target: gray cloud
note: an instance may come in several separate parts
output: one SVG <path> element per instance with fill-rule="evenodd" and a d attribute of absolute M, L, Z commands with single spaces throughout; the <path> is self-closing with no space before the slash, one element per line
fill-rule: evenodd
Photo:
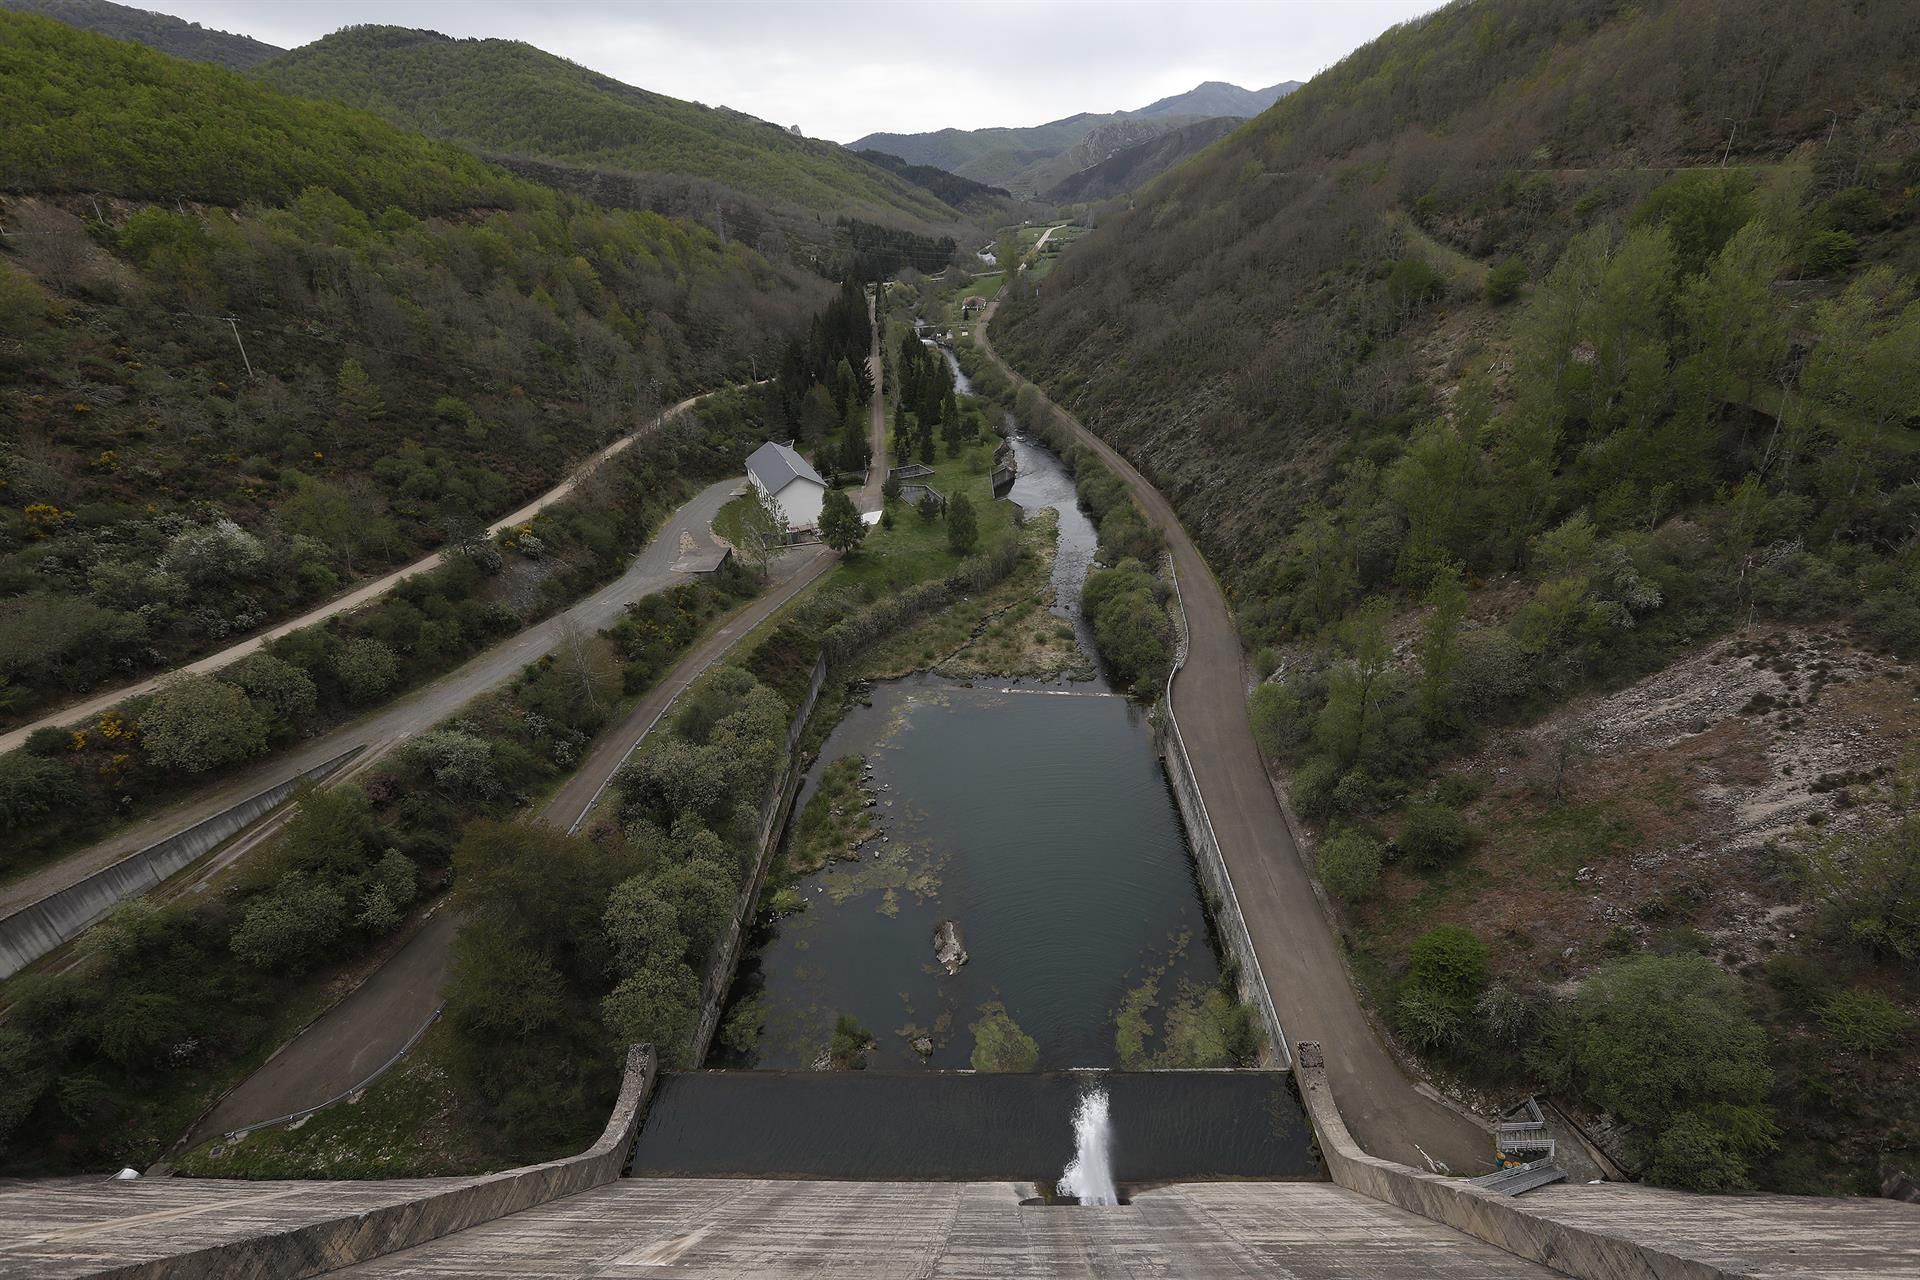
<path fill-rule="evenodd" d="M 300 4 L 241 0 L 158 0 L 158 7 L 184 18 L 285 46 L 303 44 L 342 26 L 369 22 L 429 28 L 454 36 L 517 38 L 626 82 L 682 98 L 730 107 L 841 142 L 872 132 L 1035 124 L 1075 113 L 1133 108 L 1213 78 L 1254 88 L 1286 79 L 1306 79 L 1386 28 L 1435 7 L 1435 0 L 981 0 L 970 3 L 862 0 L 779 3 L 774 0 L 571 0 L 326 0 Z"/>

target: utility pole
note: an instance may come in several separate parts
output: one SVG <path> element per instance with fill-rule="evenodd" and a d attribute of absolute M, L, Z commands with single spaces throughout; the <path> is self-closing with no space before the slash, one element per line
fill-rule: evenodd
<path fill-rule="evenodd" d="M 226 319 L 230 325 L 238 347 L 243 358 L 249 381 L 253 380 L 255 375 L 244 347 L 244 343 L 237 327 L 237 318 L 229 315 Z"/>
<path fill-rule="evenodd" d="M 1732 126 L 1720 166 L 1725 167 L 1727 163 L 1734 140 L 1737 135 L 1738 121 L 1731 118 L 1725 118 L 1731 122 Z"/>
<path fill-rule="evenodd" d="M 1830 116 L 1830 124 L 1829 133 L 1824 146 L 1830 148 L 1837 126 L 1838 111 L 1831 109 L 1826 109 L 1826 113 Z"/>

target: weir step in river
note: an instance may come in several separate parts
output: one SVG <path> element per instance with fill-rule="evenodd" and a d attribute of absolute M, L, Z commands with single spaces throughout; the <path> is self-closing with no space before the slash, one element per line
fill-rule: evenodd
<path fill-rule="evenodd" d="M 1322 1178 L 1309 1129 L 1284 1072 L 1241 1071 L 975 1073 L 956 1071 L 777 1072 L 709 1071 L 663 1075 L 636 1144 L 631 1170 L 636 1176 L 735 1177 L 901 1181 L 1025 1181 L 1052 1188 L 1085 1145 L 1076 1143 L 1076 1117 L 1085 1096 L 1100 1091 L 1107 1096 L 1106 1145 L 1111 1181 L 1124 1188 L 1148 1183 L 1214 1178 L 1281 1180 Z"/>

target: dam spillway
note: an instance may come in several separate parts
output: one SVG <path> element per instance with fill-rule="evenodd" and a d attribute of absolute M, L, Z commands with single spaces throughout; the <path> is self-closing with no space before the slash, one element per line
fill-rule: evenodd
<path fill-rule="evenodd" d="M 887 1181 L 1023 1181 L 1052 1187 L 1076 1154 L 1075 1116 L 1082 1096 L 1097 1088 L 1108 1095 L 1113 1177 L 1122 1187 L 1194 1179 L 1316 1179 L 1323 1176 L 1304 1117 L 1284 1072 L 1226 1071 L 981 1073 L 912 1071 L 802 1072 L 724 1071 L 663 1075 L 642 1127 L 629 1170 L 636 1176 L 737 1177 Z"/>

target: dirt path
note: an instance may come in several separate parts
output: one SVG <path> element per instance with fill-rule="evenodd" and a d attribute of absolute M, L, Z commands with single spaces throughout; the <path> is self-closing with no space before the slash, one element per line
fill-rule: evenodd
<path fill-rule="evenodd" d="M 322 1105 L 357 1087 L 395 1058 L 440 1008 L 457 924 L 448 903 L 372 976 L 286 1046 L 207 1114 L 188 1135 L 188 1148 L 215 1136 Z M 660 683 L 642 697 L 620 724 L 600 734 L 582 766 L 539 811 L 534 820 L 568 831 L 577 827 L 623 763 L 678 695 L 765 619 L 838 561 L 825 547 L 816 544 L 786 553 L 774 566 L 774 585 L 685 656 Z"/>
<path fill-rule="evenodd" d="M 17 749 L 33 731 L 45 727 L 59 727 L 97 715 L 130 697 L 153 692 L 163 683 L 180 675 L 210 673 L 262 649 L 266 644 L 292 632 L 365 605 L 387 593 L 404 580 L 444 565 L 446 553 L 436 552 L 356 588 L 305 613 L 209 655 L 144 679 L 60 708 L 31 723 L 0 734 L 0 753 Z M 590 472 L 702 398 L 696 395 L 673 405 L 652 420 L 606 446 L 577 467 L 565 480 L 533 501 L 488 526 L 486 536 L 527 522 L 546 508 L 567 498 Z"/>
<path fill-rule="evenodd" d="M 1289 1040 L 1320 1040 L 1334 1096 L 1352 1133 L 1370 1154 L 1423 1169 L 1442 1165 L 1455 1174 L 1484 1172 L 1492 1167 L 1489 1133 L 1419 1093 L 1378 1038 L 1350 983 L 1331 926 L 1323 913 L 1252 738 L 1246 712 L 1246 684 L 1238 635 L 1220 586 L 1166 499 L 1118 453 L 1051 400 L 1045 402 L 1126 481 L 1150 520 L 1166 534 L 1178 576 L 1189 629 L 1189 659 L 1173 685 L 1172 701 L 1196 776 L 1277 1011 Z M 975 339 L 983 353 L 1016 384 L 1025 382 L 992 350 L 987 337 L 997 298 L 976 326 Z"/>

